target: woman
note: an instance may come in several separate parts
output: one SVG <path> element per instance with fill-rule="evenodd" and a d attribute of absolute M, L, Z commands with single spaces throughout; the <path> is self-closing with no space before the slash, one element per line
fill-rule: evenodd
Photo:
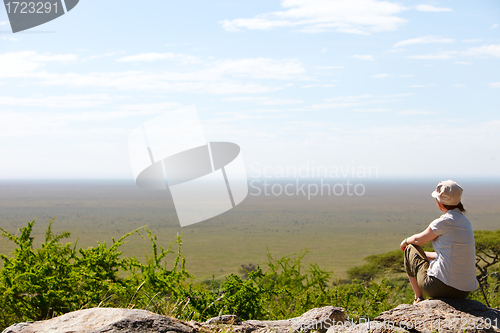
<path fill-rule="evenodd" d="M 473 229 L 470 222 L 464 215 L 465 210 L 461 202 L 463 190 L 456 182 L 449 180 L 440 182 L 432 195 L 436 200 L 437 206 L 444 214 L 439 218 L 435 220 L 422 232 L 411 236 L 402 241 L 400 247 L 405 253 L 405 267 L 415 296 L 414 305 L 424 299 L 424 294 L 434 298 L 465 298 L 472 291 L 477 289 L 477 284 L 475 264 L 475 245 Z M 420 246 L 431 241 L 436 252 L 424 252 Z"/>

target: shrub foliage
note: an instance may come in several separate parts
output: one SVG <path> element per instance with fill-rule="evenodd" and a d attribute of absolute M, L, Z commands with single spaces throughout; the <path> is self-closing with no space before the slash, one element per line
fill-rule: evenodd
<path fill-rule="evenodd" d="M 234 274 L 228 275 L 223 281 L 213 280 L 203 283 L 195 283 L 185 268 L 185 259 L 181 254 L 182 242 L 180 236 L 165 249 L 157 245 L 157 237 L 145 228 L 134 230 L 108 245 L 100 242 L 94 247 L 83 249 L 63 240 L 70 236 L 69 232 L 53 233 L 51 220 L 41 245 L 35 248 L 32 233 L 35 220 L 20 229 L 18 237 L 0 228 L 1 235 L 17 245 L 10 256 L 0 255 L 3 265 L 0 271 L 0 330 L 16 322 L 46 319 L 72 311 L 98 306 L 140 308 L 186 320 L 204 320 L 222 314 L 237 314 L 243 319 L 277 320 L 297 316 L 314 307 L 331 305 L 343 307 L 352 319 L 363 317 L 373 318 L 381 312 L 402 303 L 411 301 L 413 296 L 407 283 L 403 283 L 396 278 L 373 281 L 381 272 L 402 273 L 402 251 L 395 251 L 367 257 L 367 265 L 351 269 L 349 273 L 352 278 L 351 282 L 331 281 L 332 272 L 325 271 L 313 264 L 303 268 L 302 260 L 308 251 L 277 258 L 268 253 L 268 263 L 263 267 L 253 265 L 240 276 Z M 498 241 L 500 233 L 476 233 L 478 251 L 490 264 L 481 264 L 480 273 L 487 277 L 498 270 Z M 151 245 L 151 251 L 146 261 L 141 261 L 134 257 L 122 257 L 120 248 L 133 234 L 143 238 L 144 230 Z M 499 286 L 497 281 L 488 285 L 487 293 L 495 305 L 500 304 L 494 291 Z M 479 294 L 475 293 L 470 297 L 481 300 Z"/>

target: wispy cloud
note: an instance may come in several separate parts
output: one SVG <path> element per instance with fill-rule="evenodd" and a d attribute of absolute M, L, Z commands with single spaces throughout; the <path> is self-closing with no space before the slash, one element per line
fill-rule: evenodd
<path fill-rule="evenodd" d="M 251 18 L 240 18 L 232 20 L 224 20 L 220 22 L 226 31 L 238 31 L 242 29 L 261 30 L 268 30 L 281 27 L 293 28 L 300 32 L 315 33 L 334 31 L 344 33 L 367 34 L 386 31 L 394 31 L 408 21 L 396 15 L 407 9 L 399 4 L 385 1 L 369 0 L 352 0 L 348 1 L 320 0 L 313 1 L 307 0 L 282 0 L 281 5 L 286 10 L 261 14 Z"/>
<path fill-rule="evenodd" d="M 20 39 L 12 37 L 1 36 L 0 39 L 1 40 L 15 41 L 19 41 Z"/>
<path fill-rule="evenodd" d="M 9 23 L 6 21 L 0 21 L 0 26 L 6 25 Z"/>
<path fill-rule="evenodd" d="M 372 109 L 354 109 L 355 112 L 364 113 L 382 113 L 387 112 L 392 110 L 393 109 L 383 108 L 374 108 Z"/>
<path fill-rule="evenodd" d="M 248 77 L 264 79 L 290 79 L 305 73 L 305 69 L 298 59 L 292 59 L 278 60 L 267 58 L 246 58 L 248 59 L 230 60 L 223 60 L 215 63 L 214 70 L 241 77 Z"/>
<path fill-rule="evenodd" d="M 446 60 L 454 58 L 460 52 L 454 51 L 443 51 L 436 54 L 432 54 L 418 55 L 409 56 L 406 58 L 412 59 L 433 60 Z"/>
<path fill-rule="evenodd" d="M 364 95 L 350 96 L 341 96 L 330 98 L 324 100 L 325 103 L 320 103 L 312 105 L 311 108 L 316 109 L 331 109 L 353 107 L 358 107 L 367 105 L 382 104 L 402 101 L 401 97 L 407 97 L 413 94 L 404 94 L 388 95 L 376 97 L 369 94 Z M 387 108 L 361 109 L 359 107 L 357 112 L 384 112 L 389 110 Z"/>
<path fill-rule="evenodd" d="M 434 84 L 430 83 L 432 84 L 422 84 L 412 85 L 409 87 L 414 88 L 418 88 L 431 87 L 436 85 Z"/>
<path fill-rule="evenodd" d="M 354 58 L 367 61 L 374 61 L 373 55 L 359 55 L 355 54 L 357 55 L 353 55 Z"/>
<path fill-rule="evenodd" d="M 393 75 L 385 73 L 380 73 L 382 74 L 376 74 L 371 76 L 371 78 L 383 78 L 392 77 Z"/>
<path fill-rule="evenodd" d="M 491 28 L 492 29 L 500 28 L 499 27 L 500 25 L 497 23 L 496 23 L 492 25 Z"/>
<path fill-rule="evenodd" d="M 75 55 L 71 54 L 55 54 L 55 55 L 48 53 L 40 54 L 34 51 L 22 51 L 20 52 L 11 52 L 0 54 L 0 78 L 5 77 L 22 77 L 33 76 L 34 72 L 42 68 L 49 62 L 58 62 L 65 63 L 75 61 L 79 58 Z"/>
<path fill-rule="evenodd" d="M 346 67 L 342 66 L 317 66 L 316 68 L 318 69 L 325 70 L 339 69 L 343 69 Z"/>
<path fill-rule="evenodd" d="M 34 106 L 39 107 L 62 108 L 86 108 L 93 107 L 108 103 L 117 99 L 105 94 L 91 94 L 89 95 L 78 95 L 56 96 L 47 96 L 37 95 L 25 98 L 19 98 L 8 96 L 0 96 L 0 105 L 21 106 Z"/>
<path fill-rule="evenodd" d="M 450 8 L 440 7 L 436 7 L 431 5 L 421 4 L 420 4 L 415 7 L 418 11 L 429 12 L 449 12 L 453 10 Z"/>
<path fill-rule="evenodd" d="M 163 90 L 183 92 L 225 94 L 244 93 L 260 93 L 280 90 L 293 84 L 288 82 L 284 85 L 271 85 L 267 82 L 263 83 L 254 82 L 254 80 L 287 80 L 300 79 L 306 72 L 302 64 L 296 59 L 287 59 L 253 58 L 212 60 L 208 61 L 201 66 L 195 65 L 184 71 L 149 71 L 139 70 L 116 72 L 61 73 L 45 71 L 44 67 L 47 62 L 67 62 L 78 58 L 73 55 L 62 55 L 40 54 L 29 51 L 0 54 L 0 78 L 11 77 L 30 77 L 35 79 L 35 83 L 51 86 L 64 85 L 68 86 L 112 88 L 124 90 L 144 90 L 159 91 Z"/>
<path fill-rule="evenodd" d="M 278 99 L 267 97 L 245 96 L 241 97 L 234 97 L 226 98 L 222 99 L 222 101 L 229 102 L 255 102 L 262 105 L 284 105 L 304 103 L 304 102 L 300 100 L 284 99 Z"/>
<path fill-rule="evenodd" d="M 424 115 L 435 114 L 435 112 L 426 111 L 420 110 L 416 110 L 408 109 L 410 110 L 406 110 L 398 112 L 397 113 L 397 114 L 406 115 Z"/>
<path fill-rule="evenodd" d="M 113 56 L 117 54 L 116 52 L 106 52 L 106 53 L 98 55 L 93 55 L 88 58 L 91 59 L 96 59 L 100 58 L 109 57 Z"/>
<path fill-rule="evenodd" d="M 465 55 L 481 57 L 488 56 L 500 57 L 500 44 L 496 44 L 498 45 L 486 45 L 479 47 L 469 48 L 466 52 L 465 50 Z"/>
<path fill-rule="evenodd" d="M 143 53 L 135 55 L 123 57 L 116 60 L 119 62 L 150 62 L 164 60 L 171 60 L 186 64 L 196 64 L 202 62 L 200 58 L 194 56 L 183 54 L 178 54 L 170 52 L 165 53 Z"/>
<path fill-rule="evenodd" d="M 421 37 L 413 38 L 404 40 L 396 43 L 393 47 L 395 48 L 407 45 L 423 44 L 436 43 L 442 44 L 443 43 L 450 43 L 454 42 L 454 40 L 449 38 L 444 38 L 437 36 L 423 36 Z"/>
<path fill-rule="evenodd" d="M 315 87 L 323 88 L 327 88 L 336 87 L 336 85 L 334 84 L 311 84 L 307 85 L 303 85 L 302 88 L 317 88 Z"/>
<path fill-rule="evenodd" d="M 490 83 L 490 87 L 495 88 L 500 88 L 500 82 L 492 82 L 494 83 Z"/>
<path fill-rule="evenodd" d="M 380 73 L 382 74 L 376 74 L 371 76 L 371 78 L 382 79 L 392 77 L 398 77 L 403 78 L 410 77 L 414 77 L 414 75 L 412 74 L 405 74 L 397 75 L 385 73 Z"/>

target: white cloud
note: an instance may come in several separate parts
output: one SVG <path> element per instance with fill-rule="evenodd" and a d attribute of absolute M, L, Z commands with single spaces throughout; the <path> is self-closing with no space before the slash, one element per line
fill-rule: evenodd
<path fill-rule="evenodd" d="M 46 62 L 69 62 L 77 60 L 77 56 L 69 54 L 52 55 L 50 54 L 39 54 L 34 51 L 22 51 L 20 52 L 11 52 L 0 54 L 0 77 L 26 77 L 33 76 L 35 71 L 44 67 Z"/>
<path fill-rule="evenodd" d="M 407 58 L 412 59 L 433 60 L 445 60 L 454 58 L 459 52 L 453 51 L 444 51 L 436 54 L 416 55 L 412 56 L 408 56 Z"/>
<path fill-rule="evenodd" d="M 436 85 L 434 84 L 424 84 L 420 85 L 412 85 L 409 87 L 414 88 L 418 88 L 431 87 Z"/>
<path fill-rule="evenodd" d="M 353 56 L 354 58 L 367 61 L 374 61 L 373 55 L 357 55 L 357 54 Z"/>
<path fill-rule="evenodd" d="M 333 31 L 346 33 L 367 34 L 374 32 L 393 31 L 408 21 L 395 15 L 407 9 L 399 4 L 386 1 L 368 0 L 352 0 L 348 1 L 328 0 L 281 0 L 281 6 L 286 10 L 261 14 L 251 18 L 242 18 L 231 20 L 225 20 L 220 22 L 226 31 L 238 31 L 242 29 L 265 30 L 281 27 L 295 28 L 299 31 L 309 33 L 316 33 Z"/>
<path fill-rule="evenodd" d="M 165 72 L 157 73 L 138 72 L 131 71 L 127 72 L 102 72 L 82 74 L 73 73 L 61 74 L 48 74 L 44 75 L 43 85 L 54 86 L 98 87 L 105 88 L 112 88 L 124 90 L 145 91 L 167 91 L 201 93 L 224 94 L 251 93 L 264 93 L 284 89 L 284 86 L 275 86 L 263 85 L 255 83 L 241 83 L 230 78 L 222 77 L 220 72 L 214 71 L 203 71 L 188 73 Z"/>
<path fill-rule="evenodd" d="M 84 136 L 87 134 L 103 134 L 112 136 L 115 134 L 128 134 L 131 130 L 116 128 L 110 128 L 100 129 L 95 127 L 88 129 L 77 129 L 71 125 L 76 125 L 80 128 L 81 122 L 89 122 L 102 121 L 115 120 L 139 115 L 160 114 L 181 106 L 179 103 L 150 103 L 148 104 L 131 104 L 118 106 L 116 110 L 104 111 L 78 112 L 73 113 L 67 112 L 24 112 L 0 111 L 0 118 L 3 120 L 0 123 L 0 136 L 9 137 L 28 137 L 32 136 L 57 137 L 64 137 L 67 139 L 71 137 L 80 136 L 86 141 L 90 138 Z"/>
<path fill-rule="evenodd" d="M 8 22 L 6 21 L 0 21 L 0 26 L 7 25 Z"/>
<path fill-rule="evenodd" d="M 324 70 L 335 69 L 342 69 L 346 67 L 343 66 L 318 66 L 315 68 Z"/>
<path fill-rule="evenodd" d="M 125 117 L 123 113 L 119 111 L 101 112 L 65 113 L 49 112 L 25 112 L 21 113 L 0 111 L 0 116 L 2 120 L 0 123 L 0 137 L 36 137 L 41 138 L 55 137 L 68 139 L 78 137 L 86 141 L 98 134 L 114 137 L 118 134 L 125 135 L 131 132 L 129 129 L 117 128 L 99 128 L 93 127 L 89 129 L 81 129 L 71 128 L 71 123 L 77 123 L 78 125 L 83 121 L 100 121 L 121 118 Z"/>
<path fill-rule="evenodd" d="M 387 51 L 383 52 L 386 53 L 404 53 L 405 51 L 405 49 L 398 48 L 394 48 L 392 49 L 391 49 Z"/>
<path fill-rule="evenodd" d="M 494 24 L 490 27 L 493 29 L 494 29 L 498 28 L 500 25 L 497 23 Z"/>
<path fill-rule="evenodd" d="M 489 56 L 500 57 L 500 44 L 496 45 L 486 45 L 479 47 L 469 48 L 466 52 L 465 50 L 465 55 L 482 57 L 483 56 Z"/>
<path fill-rule="evenodd" d="M 197 57 L 189 55 L 172 53 L 171 51 L 166 53 L 143 53 L 131 56 L 122 57 L 117 60 L 119 62 L 150 62 L 162 60 L 172 60 L 187 64 L 194 64 L 201 63 L 201 59 Z"/>
<path fill-rule="evenodd" d="M 420 37 L 404 40 L 396 43 L 393 47 L 395 48 L 406 45 L 424 44 L 435 43 L 451 43 L 455 41 L 453 39 L 438 37 L 440 36 L 423 36 L 421 37 Z"/>
<path fill-rule="evenodd" d="M 435 114 L 435 112 L 426 111 L 418 110 L 410 110 L 412 109 L 408 110 L 397 112 L 398 114 L 405 115 L 424 115 Z"/>
<path fill-rule="evenodd" d="M 472 63 L 473 62 L 461 61 L 456 61 L 453 63 L 461 65 L 471 65 Z"/>
<path fill-rule="evenodd" d="M 493 82 L 495 83 L 490 83 L 490 87 L 495 88 L 500 88 L 500 82 Z"/>
<path fill-rule="evenodd" d="M 78 58 L 72 55 L 61 55 L 39 54 L 35 52 L 28 51 L 0 54 L 0 77 L 29 77 L 37 79 L 36 83 L 49 86 L 65 85 L 69 86 L 86 87 L 115 88 L 125 90 L 146 90 L 159 91 L 164 90 L 182 92 L 225 94 L 244 93 L 260 93 L 281 90 L 293 84 L 289 82 L 280 86 L 259 83 L 251 81 L 260 79 L 275 80 L 285 80 L 300 79 L 306 71 L 300 62 L 296 59 L 285 59 L 281 60 L 266 58 L 258 58 L 214 60 L 206 63 L 199 70 L 183 71 L 144 71 L 140 70 L 120 72 L 59 73 L 45 71 L 43 67 L 50 61 L 67 62 Z"/>
<path fill-rule="evenodd" d="M 0 40 L 18 41 L 21 39 L 10 37 L 2 36 L 1 35 Z"/>
<path fill-rule="evenodd" d="M 267 105 L 278 105 L 297 104 L 302 103 L 304 102 L 300 100 L 284 99 L 275 99 L 268 97 L 243 96 L 245 97 L 233 97 L 222 99 L 222 101 L 231 102 L 257 102 L 258 104 Z"/>
<path fill-rule="evenodd" d="M 268 58 L 246 58 L 248 59 L 230 60 L 225 60 L 216 62 L 215 69 L 220 72 L 229 74 L 240 77 L 249 77 L 263 79 L 289 79 L 305 73 L 305 70 L 301 63 L 296 59 L 275 60 Z"/>
<path fill-rule="evenodd" d="M 383 78 L 392 77 L 393 75 L 385 73 L 380 74 L 372 75 L 371 78 Z"/>
<path fill-rule="evenodd" d="M 103 54 L 90 56 L 89 59 L 96 59 L 106 57 L 110 57 L 115 55 L 118 53 L 112 52 L 107 52 Z"/>
<path fill-rule="evenodd" d="M 325 88 L 336 87 L 336 85 L 334 84 L 324 84 L 320 85 L 316 84 L 312 84 L 308 85 L 303 85 L 302 88 L 313 88 L 318 87 Z"/>
<path fill-rule="evenodd" d="M 326 53 L 327 52 L 327 48 L 325 46 L 321 51 L 321 53 Z"/>
<path fill-rule="evenodd" d="M 349 102 L 354 101 L 372 98 L 375 96 L 368 94 L 364 94 L 366 95 L 348 96 L 340 96 L 332 98 L 326 99 L 324 100 L 327 102 L 341 101 L 345 101 Z"/>
<path fill-rule="evenodd" d="M 159 102 L 155 103 L 149 103 L 131 104 L 127 104 L 121 105 L 117 107 L 121 112 L 126 111 L 125 114 L 131 115 L 146 114 L 154 114 L 161 113 L 174 108 L 178 108 L 182 107 L 182 104 L 173 102 Z"/>
<path fill-rule="evenodd" d="M 390 111 L 393 109 L 383 108 L 375 108 L 371 109 L 354 109 L 355 112 L 368 113 L 381 113 Z"/>
<path fill-rule="evenodd" d="M 231 97 L 222 99 L 222 101 L 229 102 L 249 102 L 262 101 L 270 98 L 268 97 L 264 97 L 248 96 L 245 96 L 241 97 Z"/>
<path fill-rule="evenodd" d="M 111 96 L 104 94 L 92 94 L 90 95 L 78 95 L 56 96 L 44 96 L 40 95 L 26 98 L 19 98 L 7 96 L 0 96 L 0 105 L 21 106 L 30 106 L 43 107 L 56 108 L 60 107 L 65 108 L 88 108 L 108 103 L 114 100 Z"/>
<path fill-rule="evenodd" d="M 429 12 L 449 12 L 453 10 L 451 8 L 437 7 L 430 5 L 422 4 L 420 4 L 415 7 L 418 11 Z"/>
<path fill-rule="evenodd" d="M 363 106 L 367 105 L 380 104 L 390 103 L 400 101 L 402 100 L 397 98 L 408 96 L 413 94 L 402 94 L 381 96 L 377 98 L 369 94 L 353 96 L 341 96 L 330 98 L 324 100 L 325 103 L 321 103 L 312 105 L 311 108 L 316 109 L 331 109 Z M 377 109 L 358 109 L 361 110 L 365 110 L 364 112 L 383 112 L 380 110 L 387 110 L 385 109 L 375 108 Z"/>

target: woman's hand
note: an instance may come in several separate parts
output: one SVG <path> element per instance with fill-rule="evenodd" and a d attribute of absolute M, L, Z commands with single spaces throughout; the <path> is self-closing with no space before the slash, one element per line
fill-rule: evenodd
<path fill-rule="evenodd" d="M 404 252 L 405 250 L 408 245 L 407 238 L 405 239 L 401 242 L 400 247 Z"/>

